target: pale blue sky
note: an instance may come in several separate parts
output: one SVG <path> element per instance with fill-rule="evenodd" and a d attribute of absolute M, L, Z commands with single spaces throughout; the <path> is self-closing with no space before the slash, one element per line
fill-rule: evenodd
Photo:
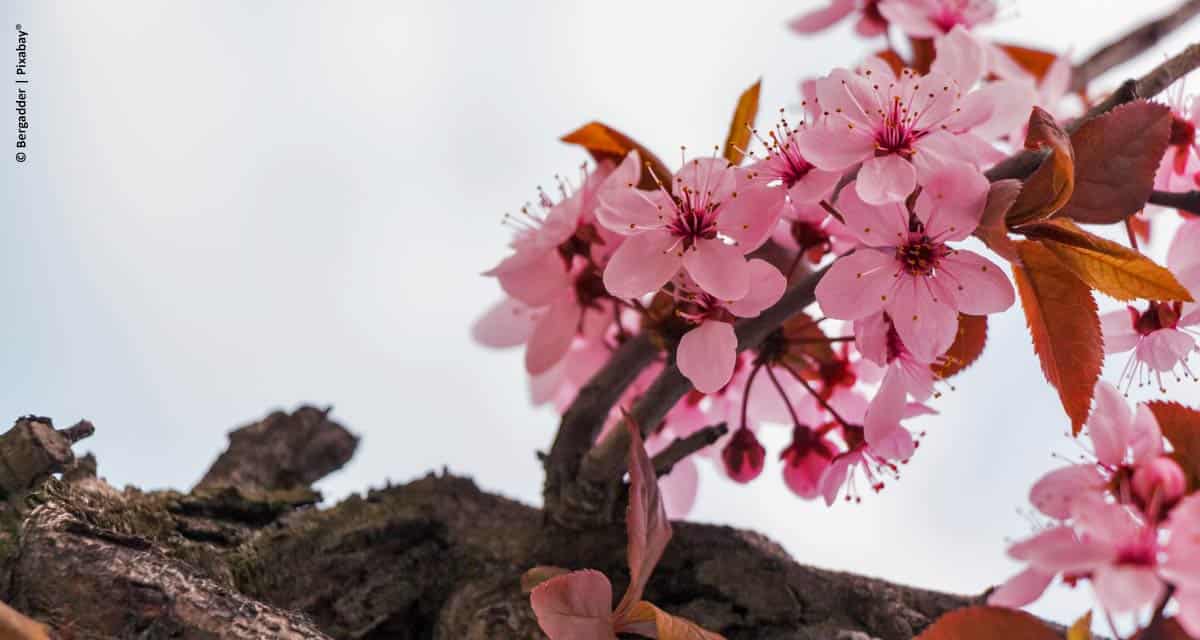
<path fill-rule="evenodd" d="M 330 497 L 448 467 L 487 488 L 528 502 L 538 502 L 541 476 L 533 451 L 549 444 L 556 418 L 528 407 L 519 353 L 490 353 L 469 343 L 468 324 L 499 295 L 495 283 L 476 275 L 502 255 L 507 237 L 499 218 L 583 159 L 555 137 L 595 117 L 620 127 L 671 159 L 681 143 L 700 149 L 721 142 L 736 93 L 764 74 L 764 111 L 792 104 L 797 79 L 851 61 L 871 48 L 842 29 L 813 40 L 797 40 L 782 23 L 813 2 L 321 2 L 8 2 L 1 3 L 8 24 L 22 23 L 30 34 L 31 149 L 24 166 L 0 156 L 4 213 L 0 218 L 0 420 L 37 412 L 62 422 L 91 418 L 99 432 L 82 447 L 97 453 L 102 474 L 115 484 L 188 487 L 225 444 L 225 430 L 279 408 L 306 402 L 335 405 L 334 415 L 364 439 L 351 465 L 320 485 Z M 757 528 L 784 544 L 801 561 L 946 590 L 977 593 L 1015 570 L 1003 555 L 1005 541 L 1031 530 L 1021 510 L 1029 483 L 1054 464 L 1049 451 L 1074 454 L 1057 401 L 1037 369 L 1018 310 L 993 319 L 989 349 L 921 425 L 929 434 L 901 481 L 855 507 L 798 502 L 782 487 L 773 454 L 766 475 L 749 487 L 736 487 L 705 472 L 696 519 Z M 1030 44 L 1087 51 L 1108 34 L 1171 2 L 1013 0 L 990 33 Z M 1083 612 L 1089 597 L 1057 592 L 1035 610 L 1065 620 Z M 1143 68 L 1200 34 L 1194 26 L 1142 61 Z M 781 430 L 766 438 L 774 455 L 785 442 Z M 1180 400 L 1198 396 L 1193 386 L 1175 388 Z"/>

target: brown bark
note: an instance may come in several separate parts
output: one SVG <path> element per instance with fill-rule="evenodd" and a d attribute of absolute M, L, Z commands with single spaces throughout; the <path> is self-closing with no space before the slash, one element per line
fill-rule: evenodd
<path fill-rule="evenodd" d="M 191 492 L 116 490 L 85 471 L 30 487 L 9 544 L 0 547 L 5 578 L 4 600 L 64 638 L 258 638 L 465 639 L 542 637 L 519 585 L 522 572 L 535 565 L 600 569 L 612 578 L 618 594 L 626 581 L 624 528 L 620 523 L 571 532 L 550 524 L 542 511 L 480 490 L 468 479 L 445 474 L 369 491 L 326 509 L 311 508 L 318 495 L 294 478 L 317 478 L 330 457 L 315 454 L 334 441 L 353 447 L 353 436 L 317 409 L 303 408 L 292 414 L 274 414 L 235 433 L 223 461 L 238 455 L 241 478 L 259 479 L 245 485 L 203 483 Z M 731 638 L 909 639 L 945 611 L 976 601 L 797 564 L 777 545 L 755 533 L 711 525 L 678 523 L 671 543 L 647 590 L 647 597 L 669 611 L 689 617 Z M 267 441 L 277 457 L 239 454 L 240 443 L 253 441 L 256 450 Z M 285 487 L 262 481 L 274 469 L 289 467 Z M 298 468 L 283 461 L 310 460 Z"/>

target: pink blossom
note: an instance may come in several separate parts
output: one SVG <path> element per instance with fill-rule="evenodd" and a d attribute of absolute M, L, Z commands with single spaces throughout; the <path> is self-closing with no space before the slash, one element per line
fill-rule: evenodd
<path fill-rule="evenodd" d="M 1161 375 L 1180 369 L 1189 377 L 1198 379 L 1187 362 L 1191 353 L 1197 349 L 1196 336 L 1200 335 L 1200 305 L 1193 303 L 1151 301 L 1144 312 L 1133 307 L 1104 314 L 1101 318 L 1106 353 L 1117 353 L 1134 350 L 1121 375 L 1121 381 L 1130 386 L 1136 380 L 1140 386 L 1153 379 L 1161 390 L 1165 391 Z M 1179 229 L 1168 251 L 1167 265 L 1182 285 L 1194 294 L 1200 293 L 1200 253 L 1195 250 L 1200 244 L 1200 220 L 1190 220 Z"/>
<path fill-rule="evenodd" d="M 1034 578 L 1061 574 L 1089 578 L 1101 606 L 1111 614 L 1137 611 L 1160 602 L 1166 592 L 1162 569 L 1173 560 L 1160 563 L 1164 552 L 1157 527 L 1147 523 L 1140 513 L 1128 506 L 1106 502 L 1100 494 L 1086 494 L 1071 504 L 1071 524 L 1053 527 L 1009 548 L 1009 556 L 1028 564 L 1029 570 L 1018 574 L 988 600 L 993 605 L 1019 607 L 1037 599 L 1046 584 Z M 1019 581 L 1024 587 L 1013 587 L 1012 581 Z"/>
<path fill-rule="evenodd" d="M 987 180 L 966 165 L 957 165 L 936 175 L 921 192 L 911 217 L 903 203 L 869 206 L 847 188 L 838 203 L 849 229 L 857 235 L 864 246 L 836 261 L 816 287 L 816 298 L 828 316 L 853 321 L 885 310 L 903 343 L 920 361 L 933 362 L 955 338 L 958 312 L 980 315 L 1006 310 L 1013 302 L 1016 294 L 1003 271 L 986 259 L 972 252 L 953 248 L 946 243 L 965 239 L 979 224 L 988 187 Z"/>
<path fill-rule="evenodd" d="M 1155 189 L 1170 191 L 1187 191 L 1197 188 L 1196 175 L 1200 168 L 1200 146 L 1197 142 L 1196 130 L 1200 122 L 1200 96 L 1186 97 L 1181 83 L 1167 94 L 1167 103 L 1172 113 L 1172 121 L 1168 147 L 1156 176 Z"/>
<path fill-rule="evenodd" d="M 881 0 L 831 0 L 828 7 L 817 9 L 801 15 L 791 20 L 787 25 L 794 31 L 801 34 L 810 34 L 825 30 L 856 12 L 859 14 L 855 27 L 856 32 L 863 37 L 873 37 L 886 33 L 887 23 L 878 8 Z"/>
<path fill-rule="evenodd" d="M 1162 434 L 1152 412 L 1144 405 L 1138 405 L 1136 411 L 1131 410 L 1120 392 L 1113 385 L 1101 380 L 1094 389 L 1095 405 L 1085 425 L 1087 434 L 1094 447 L 1095 462 L 1074 465 L 1049 472 L 1034 484 L 1030 492 L 1030 503 L 1041 512 L 1055 519 L 1067 519 L 1074 502 L 1084 496 L 1101 494 L 1116 482 L 1118 498 L 1130 503 L 1134 497 L 1128 482 L 1137 467 L 1157 459 L 1163 452 Z"/>
<path fill-rule="evenodd" d="M 737 339 L 731 321 L 733 317 L 753 317 L 780 299 L 786 287 L 786 281 L 780 272 L 764 260 L 756 259 L 748 262 L 750 288 L 743 298 L 725 303 L 698 288 L 691 279 L 682 274 L 678 277 L 675 291 L 677 299 L 682 301 L 689 310 L 679 312 L 686 319 L 699 324 L 681 338 L 676 354 L 676 361 L 681 373 L 690 380 L 698 391 L 711 394 L 726 385 L 732 375 L 737 356 Z"/>
<path fill-rule="evenodd" d="M 827 171 L 844 171 L 861 162 L 856 189 L 864 201 L 877 204 L 904 200 L 919 184 L 926 184 L 934 174 L 953 163 L 989 164 L 1004 157 L 981 136 L 1000 135 L 1012 130 L 1028 113 L 1033 100 L 1031 88 L 1009 83 L 994 83 L 964 96 L 970 85 L 962 87 L 959 82 L 976 83 L 983 71 L 983 54 L 978 44 L 966 36 L 945 39 L 933 70 L 924 77 L 906 68 L 898 79 L 888 65 L 877 58 L 868 59 L 858 74 L 841 68 L 816 81 L 816 93 L 822 118 L 798 135 L 798 149 L 809 162 Z M 981 64 L 963 65 L 948 62 L 976 57 Z"/>
<path fill-rule="evenodd" d="M 849 251 L 857 242 L 857 238 L 846 229 L 844 225 L 818 204 L 800 205 L 788 201 L 784 206 L 781 218 L 781 224 L 777 225 L 772 235 L 773 240 L 782 246 L 801 252 L 810 263 L 817 264 L 827 254 L 832 252 L 840 254 Z"/>
<path fill-rule="evenodd" d="M 950 31 L 957 25 L 969 29 L 994 20 L 997 10 L 995 0 L 882 0 L 879 5 L 879 11 L 888 21 L 896 25 L 908 35 L 917 38 L 932 38 Z"/>
<path fill-rule="evenodd" d="M 857 485 L 857 477 L 860 472 L 872 491 L 879 492 L 885 488 L 885 478 L 898 478 L 899 472 L 898 464 L 906 461 L 915 450 L 915 442 L 910 432 L 902 427 L 888 430 L 888 436 L 873 444 L 866 442 L 864 429 L 855 425 L 843 426 L 842 430 L 848 449 L 836 455 L 823 473 L 817 486 L 827 505 L 832 505 L 845 487 L 845 500 L 861 502 L 861 493 Z"/>
<path fill-rule="evenodd" d="M 798 139 L 805 129 L 803 125 L 794 131 L 786 121 L 781 121 L 766 139 L 759 138 L 766 150 L 766 156 L 747 167 L 747 178 L 762 185 L 781 187 L 775 192 L 780 199 L 786 194 L 791 203 L 800 205 L 811 204 L 830 197 L 834 188 L 841 176 L 839 172 L 822 170 L 809 162 L 799 150 Z"/>
<path fill-rule="evenodd" d="M 750 289 L 750 271 L 743 255 L 762 245 L 779 219 L 782 203 L 773 191 L 753 183 L 743 170 L 731 166 L 722 158 L 693 159 L 676 174 L 670 192 L 665 186 L 654 192 L 640 191 L 634 185 L 641 164 L 637 152 L 631 152 L 615 172 L 620 178 L 600 191 L 599 223 L 614 232 L 628 236 L 613 255 L 604 272 L 604 282 L 609 292 L 620 298 L 635 298 L 658 290 L 682 268 L 706 292 L 722 300 L 731 301 L 743 298 Z"/>
<path fill-rule="evenodd" d="M 1200 494 L 1194 494 L 1184 500 L 1172 511 L 1170 520 L 1167 524 L 1168 540 L 1165 549 L 1166 558 L 1162 565 L 1162 574 L 1176 585 L 1175 599 L 1178 606 L 1176 618 L 1191 636 L 1200 636 Z"/>

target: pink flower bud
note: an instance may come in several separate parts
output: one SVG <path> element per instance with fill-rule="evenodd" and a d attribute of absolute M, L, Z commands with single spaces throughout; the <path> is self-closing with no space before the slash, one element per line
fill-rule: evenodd
<path fill-rule="evenodd" d="M 780 457 L 784 462 L 783 477 L 788 488 L 799 497 L 805 499 L 815 499 L 819 494 L 819 483 L 823 474 L 830 464 L 833 457 L 833 449 L 825 438 L 806 426 L 797 424 L 793 432 L 793 442 L 782 452 Z"/>
<path fill-rule="evenodd" d="M 1180 466 L 1173 460 L 1167 457 L 1159 457 L 1146 464 L 1139 466 L 1133 476 L 1132 482 L 1134 491 L 1138 498 L 1146 504 L 1150 504 L 1156 497 L 1160 505 L 1165 507 L 1172 505 L 1182 497 L 1186 489 L 1186 475 Z"/>
<path fill-rule="evenodd" d="M 735 431 L 726 447 L 722 450 L 721 455 L 726 471 L 730 478 L 739 483 L 747 483 L 758 477 L 764 468 L 765 450 L 751 430 L 743 427 Z"/>

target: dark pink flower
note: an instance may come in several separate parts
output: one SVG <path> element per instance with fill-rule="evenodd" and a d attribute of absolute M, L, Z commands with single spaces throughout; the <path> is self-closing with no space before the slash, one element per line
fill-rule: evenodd
<path fill-rule="evenodd" d="M 792 443 L 781 452 L 780 459 L 784 462 L 783 475 L 785 483 L 792 492 L 802 499 L 811 500 L 820 495 L 820 480 L 830 465 L 836 452 L 835 446 L 823 435 L 804 425 L 796 425 L 793 430 Z"/>
<path fill-rule="evenodd" d="M 852 14 L 857 14 L 858 18 L 855 27 L 856 32 L 863 37 L 872 37 L 886 34 L 887 22 L 879 11 L 880 0 L 831 0 L 829 6 L 803 14 L 789 21 L 788 26 L 794 31 L 801 34 L 810 34 L 826 30 Z"/>
<path fill-rule="evenodd" d="M 764 468 L 765 456 L 765 449 L 758 440 L 753 431 L 744 426 L 737 429 L 721 451 L 721 457 L 727 474 L 730 478 L 739 483 L 747 483 L 758 477 Z"/>

